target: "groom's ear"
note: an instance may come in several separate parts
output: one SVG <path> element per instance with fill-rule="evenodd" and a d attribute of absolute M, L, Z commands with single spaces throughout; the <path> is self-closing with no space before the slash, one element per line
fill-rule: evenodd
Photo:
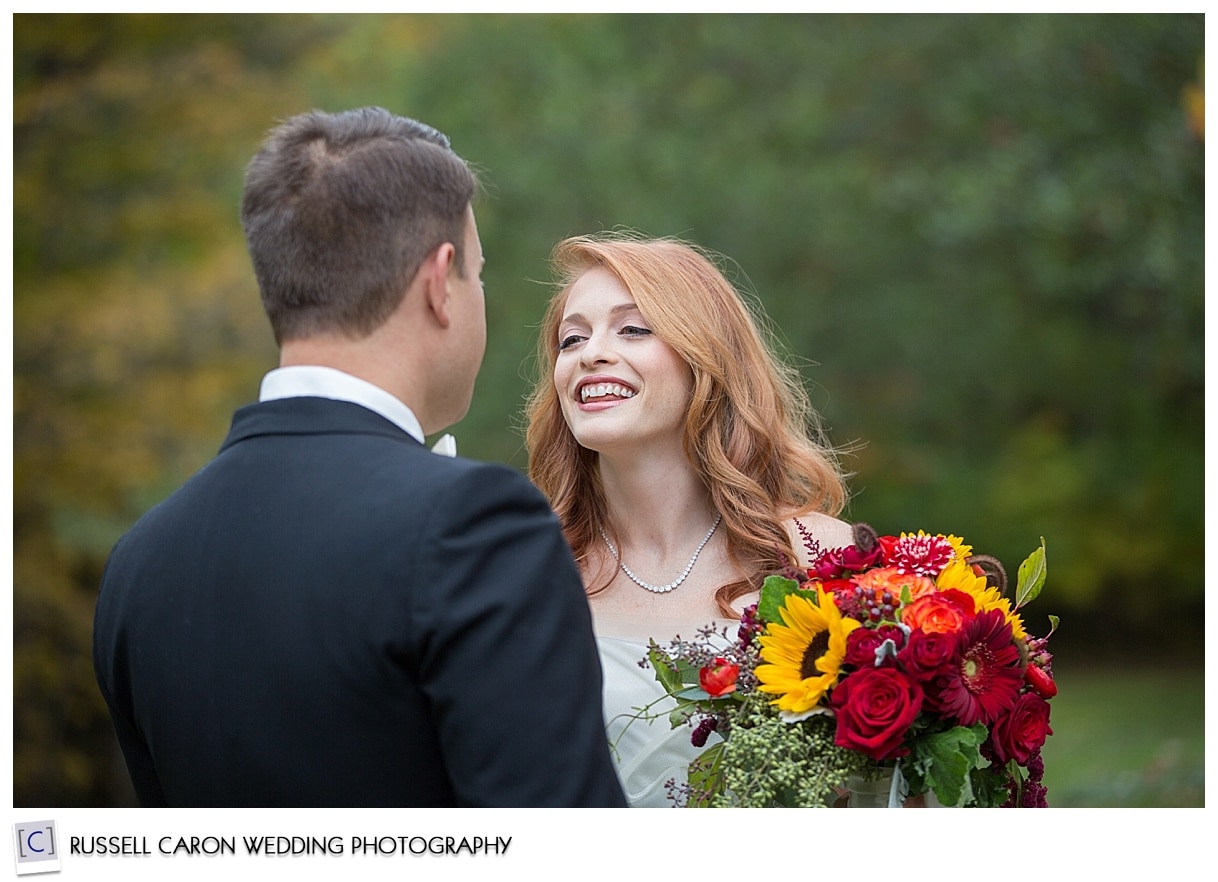
<path fill-rule="evenodd" d="M 456 250 L 452 243 L 445 242 L 428 254 L 421 265 L 416 276 L 416 281 L 421 287 L 425 307 L 441 327 L 447 328 L 451 322 L 450 299 L 448 280 L 456 259 Z"/>

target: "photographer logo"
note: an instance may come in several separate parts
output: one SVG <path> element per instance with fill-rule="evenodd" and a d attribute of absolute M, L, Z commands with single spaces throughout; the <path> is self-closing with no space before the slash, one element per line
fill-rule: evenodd
<path fill-rule="evenodd" d="M 14 844 L 17 875 L 53 872 L 60 871 L 60 861 L 58 849 L 58 836 L 55 822 L 50 820 L 14 824 Z"/>

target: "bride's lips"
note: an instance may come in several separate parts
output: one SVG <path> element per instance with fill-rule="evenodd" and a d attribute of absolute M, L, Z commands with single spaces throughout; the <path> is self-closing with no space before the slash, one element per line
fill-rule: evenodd
<path fill-rule="evenodd" d="M 576 404 L 582 411 L 597 411 L 615 407 L 632 398 L 637 394 L 637 389 L 619 378 L 607 375 L 594 375 L 582 379 L 576 384 L 573 395 Z"/>

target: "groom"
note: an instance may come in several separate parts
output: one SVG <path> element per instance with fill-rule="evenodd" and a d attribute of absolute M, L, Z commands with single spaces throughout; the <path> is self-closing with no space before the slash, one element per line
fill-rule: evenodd
<path fill-rule="evenodd" d="M 624 801 L 608 752 L 601 711 L 601 672 L 579 575 L 557 522 L 540 493 L 513 468 L 435 455 L 422 440 L 465 416 L 487 342 L 481 247 L 471 206 L 476 179 L 440 132 L 377 107 L 332 114 L 314 112 L 290 119 L 274 130 L 247 169 L 241 216 L 264 306 L 281 350 L 280 367 L 264 377 L 259 402 L 239 409 L 217 457 L 119 539 L 106 566 L 95 617 L 94 666 L 139 798 L 148 806 L 622 806 Z"/>

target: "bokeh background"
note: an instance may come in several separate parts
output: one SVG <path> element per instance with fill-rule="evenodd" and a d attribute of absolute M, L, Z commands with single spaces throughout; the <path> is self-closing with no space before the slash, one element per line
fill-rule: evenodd
<path fill-rule="evenodd" d="M 470 415 L 455 429 L 462 454 L 526 467 L 519 417 L 531 375 L 534 330 L 549 292 L 548 250 L 562 236 L 619 227 L 688 238 L 729 257 L 732 277 L 760 301 L 803 374 L 835 444 L 848 448 L 854 496 L 846 516 L 880 529 L 955 532 L 1014 567 L 1045 537 L 1050 581 L 1024 617 L 1036 634 L 1061 617 L 1052 645 L 1059 684 L 1045 760 L 1051 805 L 1204 805 L 1203 360 L 1204 230 L 1204 20 L 1202 15 L 479 15 L 21 15 L 14 16 L 13 580 L 14 806 L 126 806 L 133 799 L 91 671 L 91 620 L 102 567 L 117 536 L 216 452 L 234 408 L 250 401 L 277 356 L 241 240 L 237 211 L 244 166 L 274 121 L 301 111 L 377 104 L 443 128 L 488 183 L 476 209 L 485 250 L 490 342 Z"/>

